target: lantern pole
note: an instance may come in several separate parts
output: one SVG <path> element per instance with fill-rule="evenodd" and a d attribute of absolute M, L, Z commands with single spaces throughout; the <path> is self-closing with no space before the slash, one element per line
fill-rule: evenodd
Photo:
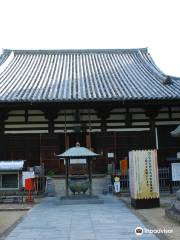
<path fill-rule="evenodd" d="M 89 195 L 92 196 L 92 167 L 91 160 L 89 157 L 88 162 L 88 168 L 89 180 L 90 186 L 89 191 Z"/>
<path fill-rule="evenodd" d="M 66 161 L 66 197 L 70 196 L 69 195 L 68 185 L 69 171 L 69 159 L 68 158 L 64 161 Z"/>

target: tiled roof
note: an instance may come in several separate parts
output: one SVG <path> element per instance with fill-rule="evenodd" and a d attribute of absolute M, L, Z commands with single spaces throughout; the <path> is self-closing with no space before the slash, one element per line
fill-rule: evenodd
<path fill-rule="evenodd" d="M 176 78 L 170 77 L 171 82 L 166 82 L 167 76 L 158 69 L 147 50 L 148 49 L 117 49 L 113 50 L 108 50 L 4 50 L 0 58 L 0 102 L 30 102 L 55 101 L 59 102 L 80 101 L 140 100 L 162 99 L 180 99 L 180 79 Z"/>
<path fill-rule="evenodd" d="M 15 170 L 22 170 L 24 165 L 25 160 L 13 160 L 11 161 L 0 161 L 0 171 Z"/>
<path fill-rule="evenodd" d="M 171 132 L 171 136 L 176 137 L 180 137 L 180 125 L 179 125 L 176 127 L 177 128 L 172 131 Z"/>
<path fill-rule="evenodd" d="M 70 148 L 63 153 L 59 155 L 56 156 L 59 158 L 79 158 L 96 157 L 100 155 L 93 152 L 87 148 L 78 146 L 77 146 L 75 147 Z"/>

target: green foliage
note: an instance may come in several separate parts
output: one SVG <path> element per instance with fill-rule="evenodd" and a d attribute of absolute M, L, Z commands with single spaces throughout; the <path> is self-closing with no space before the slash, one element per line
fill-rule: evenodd
<path fill-rule="evenodd" d="M 47 172 L 47 176 L 52 177 L 55 175 L 55 172 L 51 170 Z"/>

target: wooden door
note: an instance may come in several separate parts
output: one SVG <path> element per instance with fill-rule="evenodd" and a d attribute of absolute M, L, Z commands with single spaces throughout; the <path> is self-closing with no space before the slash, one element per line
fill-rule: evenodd
<path fill-rule="evenodd" d="M 49 135 L 47 134 L 43 134 L 42 136 L 41 134 L 40 149 L 40 159 L 41 163 L 44 163 L 46 175 L 49 171 L 51 171 L 55 174 L 64 174 L 65 172 L 64 161 L 58 159 L 56 156 L 57 155 L 61 153 L 65 150 L 64 137 L 64 135 L 58 134 Z"/>
<path fill-rule="evenodd" d="M 26 160 L 26 165 L 30 167 L 33 166 L 39 165 L 40 164 L 39 141 L 39 135 L 37 134 L 26 134 L 28 135 L 23 134 L 21 135 L 7 135 L 7 160 L 18 160 L 23 159 L 21 160 Z"/>

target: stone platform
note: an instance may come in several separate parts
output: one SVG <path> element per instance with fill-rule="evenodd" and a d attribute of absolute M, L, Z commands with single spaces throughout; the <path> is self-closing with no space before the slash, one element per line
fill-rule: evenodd
<path fill-rule="evenodd" d="M 66 205 L 83 204 L 103 204 L 104 202 L 105 201 L 101 199 L 97 196 L 93 195 L 94 196 L 84 195 L 72 195 L 67 197 L 65 196 L 61 197 L 60 200 L 60 204 L 62 205 Z"/>
<path fill-rule="evenodd" d="M 102 193 L 104 188 L 107 188 L 110 183 L 111 185 L 111 181 L 109 177 L 103 174 L 101 175 L 93 175 L 92 184 L 92 190 L 95 195 L 101 194 Z M 55 195 L 58 196 L 64 196 L 66 190 L 65 187 L 65 178 L 63 177 L 59 177 L 58 176 L 51 178 L 53 179 L 53 183 L 55 188 Z"/>
<path fill-rule="evenodd" d="M 146 209 L 151 208 L 160 207 L 160 202 L 159 198 L 153 198 L 151 199 L 131 199 L 131 205 L 136 209 Z"/>
<path fill-rule="evenodd" d="M 179 189 L 176 193 L 176 199 L 170 208 L 166 209 L 165 212 L 166 216 L 180 223 L 180 191 Z"/>
<path fill-rule="evenodd" d="M 35 206 L 7 237 L 6 240 L 78 240 L 138 240 L 136 239 L 145 240 L 158 240 L 158 237 L 150 233 L 145 233 L 139 237 L 136 235 L 135 230 L 138 226 L 145 230 L 145 227 L 141 220 L 134 215 L 131 210 L 126 207 L 120 200 L 111 195 L 101 196 L 98 197 L 104 200 L 104 204 L 94 204 L 72 205 L 61 205 L 59 198 L 53 197 L 46 197 L 39 205 Z"/>

